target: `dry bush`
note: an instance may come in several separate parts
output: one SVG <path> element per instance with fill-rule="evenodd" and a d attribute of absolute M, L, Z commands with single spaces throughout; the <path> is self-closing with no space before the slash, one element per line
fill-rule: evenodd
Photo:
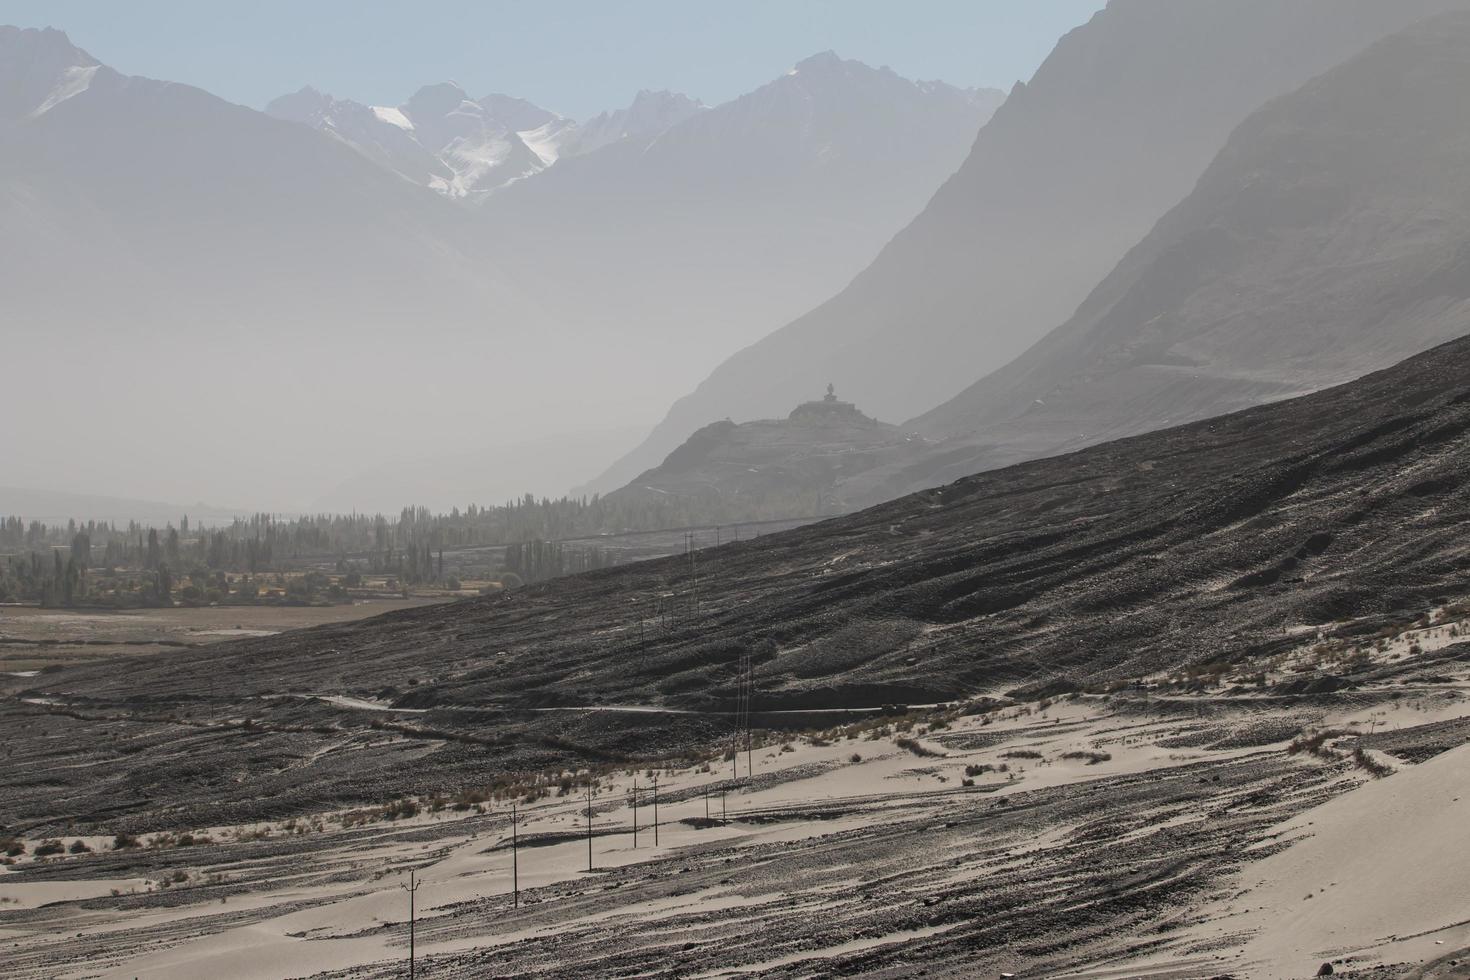
<path fill-rule="evenodd" d="M 1336 738 L 1357 733 L 1342 729 L 1326 729 L 1318 732 L 1303 732 L 1289 744 L 1286 750 L 1288 755 L 1296 755 L 1304 752 L 1328 760 L 1335 760 L 1341 757 L 1327 746 L 1326 742 Z"/>
<path fill-rule="evenodd" d="M 894 744 L 916 756 L 923 757 L 941 757 L 942 753 L 935 752 L 927 748 L 917 741 L 917 740 L 905 737 L 895 739 Z"/>
<path fill-rule="evenodd" d="M 1379 762 L 1360 747 L 1355 747 L 1351 756 L 1353 763 L 1356 767 L 1365 771 L 1375 778 L 1381 778 L 1392 774 L 1394 770 L 1389 766 Z"/>

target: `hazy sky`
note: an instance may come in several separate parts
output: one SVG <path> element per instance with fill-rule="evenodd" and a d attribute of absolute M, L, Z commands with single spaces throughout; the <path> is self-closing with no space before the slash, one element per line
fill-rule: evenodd
<path fill-rule="evenodd" d="M 716 105 L 766 82 L 810 54 L 828 50 L 875 65 L 887 65 L 906 77 L 1004 88 L 1031 75 L 1062 33 L 1086 21 L 1104 0 L 631 0 L 508 0 L 428 3 L 403 0 L 128 0 L 0 0 L 0 22 L 25 27 L 57 26 L 98 59 L 125 73 L 191 83 L 230 100 L 259 108 L 276 96 L 309 84 L 332 94 L 375 104 L 399 104 L 421 85 L 452 78 L 474 96 L 498 92 L 521 96 L 578 119 L 625 104 L 639 88 L 674 89 Z"/>

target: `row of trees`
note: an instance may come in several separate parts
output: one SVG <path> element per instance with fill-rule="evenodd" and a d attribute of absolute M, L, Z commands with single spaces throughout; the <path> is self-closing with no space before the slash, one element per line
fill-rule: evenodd
<path fill-rule="evenodd" d="M 557 577 L 608 567 L 615 562 L 602 548 L 569 548 L 561 543 L 536 540 L 508 545 L 505 552 L 504 568 L 524 583 L 533 583 Z"/>
<path fill-rule="evenodd" d="M 501 571 L 508 582 L 533 582 L 613 565 L 612 555 L 600 548 L 570 548 L 557 540 L 692 525 L 723 519 L 729 515 L 708 501 L 684 496 L 652 501 L 632 495 L 538 498 L 528 495 L 499 506 L 458 508 L 437 514 L 424 507 L 404 507 L 398 515 L 324 514 L 285 518 L 261 512 L 204 528 L 185 517 L 162 528 L 94 520 L 49 524 L 16 516 L 0 516 L 0 600 L 26 599 L 67 606 L 98 600 L 100 591 L 128 595 L 128 604 L 172 604 L 180 575 L 186 576 L 200 601 L 227 601 L 235 594 L 222 572 L 243 578 L 334 562 L 338 571 L 380 575 L 407 586 L 445 584 L 468 571 L 493 575 L 493 567 L 445 569 L 445 550 L 505 547 Z M 773 515 L 750 513 L 741 518 L 754 519 Z"/>
<path fill-rule="evenodd" d="M 222 571 L 195 568 L 180 576 L 163 560 L 153 568 L 122 570 L 110 567 L 93 569 L 80 556 L 84 550 L 80 545 L 68 551 L 54 549 L 48 559 L 36 551 L 10 556 L 0 563 L 0 601 L 33 601 L 51 609 L 83 606 L 121 608 L 219 604 L 254 604 L 263 599 L 300 603 L 348 600 L 347 585 L 360 584 L 360 575 L 349 574 L 339 583 L 320 571 L 310 571 L 300 575 L 227 575 Z"/>
<path fill-rule="evenodd" d="M 365 561 L 367 570 L 377 573 L 396 572 L 405 564 L 427 579 L 421 557 L 426 548 L 435 558 L 443 550 L 559 540 L 615 533 L 784 517 L 811 511 L 811 501 L 784 501 L 767 508 L 753 504 L 737 514 L 730 511 L 731 502 L 695 497 L 642 498 L 635 494 L 584 497 L 538 498 L 528 495 L 499 506 L 458 508 L 437 515 L 424 507 L 405 507 L 395 518 L 379 514 L 316 514 L 286 519 L 262 512 L 207 528 L 191 525 L 188 517 L 162 528 L 94 521 L 50 525 L 13 516 L 0 517 L 0 553 L 70 547 L 83 534 L 90 565 L 155 568 L 163 561 L 175 568 L 205 567 L 214 570 L 256 572 L 272 570 L 291 560 L 353 558 Z"/>

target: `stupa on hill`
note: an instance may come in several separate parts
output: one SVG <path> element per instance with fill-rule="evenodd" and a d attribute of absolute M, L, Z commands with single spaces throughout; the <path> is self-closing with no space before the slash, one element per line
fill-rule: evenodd
<path fill-rule="evenodd" d="M 853 403 L 839 400 L 835 393 L 835 386 L 829 382 L 825 396 L 822 399 L 806 402 L 796 407 L 788 417 L 789 421 L 807 424 L 882 425 L 878 421 L 862 413 Z"/>

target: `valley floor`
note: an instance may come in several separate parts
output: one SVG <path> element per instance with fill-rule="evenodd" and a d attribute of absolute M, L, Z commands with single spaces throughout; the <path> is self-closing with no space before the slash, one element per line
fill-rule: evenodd
<path fill-rule="evenodd" d="M 446 597 L 408 598 L 386 596 L 333 605 L 301 606 L 238 605 L 122 610 L 45 608 L 34 605 L 0 604 L 0 676 L 24 676 L 49 666 L 85 664 L 122 656 L 136 656 L 254 636 L 270 636 L 289 630 L 362 619 L 395 610 L 447 601 Z"/>
<path fill-rule="evenodd" d="M 542 976 L 1042 976 L 1092 980 L 1132 977 L 1309 977 L 1326 961 L 1342 976 L 1464 977 L 1470 938 L 1470 744 L 1470 682 L 1443 629 L 1434 683 L 1388 683 L 1332 693 L 1266 696 L 1224 688 L 1166 695 L 1080 695 L 969 714 L 932 712 L 769 741 L 731 760 L 659 771 L 658 844 L 650 831 L 652 770 L 603 775 L 595 790 L 590 872 L 584 797 L 550 795 L 519 808 L 520 907 L 512 907 L 509 804 L 357 824 L 321 818 L 200 830 L 201 843 L 116 851 L 105 838 L 82 838 L 94 852 L 39 860 L 27 853 L 0 875 L 0 962 L 9 978 L 401 977 L 409 950 L 407 876 L 417 872 L 417 966 L 421 977 Z M 636 848 L 628 797 L 635 778 L 641 791 Z"/>

